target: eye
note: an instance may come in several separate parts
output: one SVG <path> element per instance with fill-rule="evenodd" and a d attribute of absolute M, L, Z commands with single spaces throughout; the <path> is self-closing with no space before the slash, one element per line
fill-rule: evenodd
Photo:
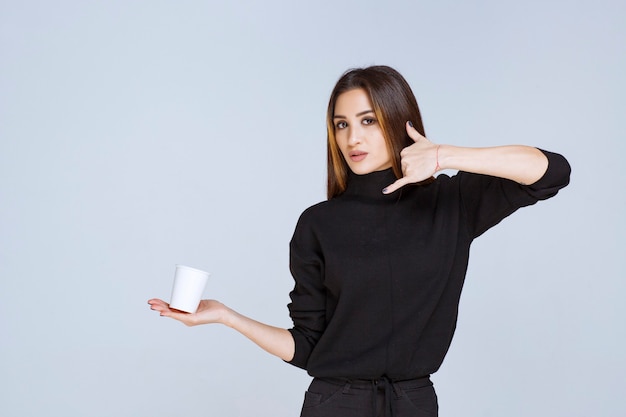
<path fill-rule="evenodd" d="M 343 129 L 347 127 L 347 123 L 344 121 L 340 121 L 336 123 L 335 127 L 338 129 Z"/>
<path fill-rule="evenodd" d="M 373 118 L 366 118 L 362 120 L 362 124 L 367 125 L 373 124 L 377 121 Z"/>

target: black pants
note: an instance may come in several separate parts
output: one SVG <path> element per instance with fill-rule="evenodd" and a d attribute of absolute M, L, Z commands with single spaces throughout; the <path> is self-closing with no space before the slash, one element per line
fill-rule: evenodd
<path fill-rule="evenodd" d="M 300 417 L 438 417 L 438 406 L 436 393 L 429 377 L 415 379 L 404 381 L 392 381 L 386 378 L 382 378 L 375 380 L 355 380 L 319 378 L 314 379 L 305 395 L 305 399 Z"/>

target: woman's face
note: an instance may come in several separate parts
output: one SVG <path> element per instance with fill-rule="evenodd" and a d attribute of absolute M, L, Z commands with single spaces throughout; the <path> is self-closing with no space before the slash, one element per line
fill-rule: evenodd
<path fill-rule="evenodd" d="M 353 89 L 338 95 L 335 105 L 333 122 L 335 127 L 335 138 L 342 155 L 353 173 L 361 175 L 386 169 L 392 167 L 392 161 L 380 126 L 377 120 L 368 95 L 363 89 Z"/>

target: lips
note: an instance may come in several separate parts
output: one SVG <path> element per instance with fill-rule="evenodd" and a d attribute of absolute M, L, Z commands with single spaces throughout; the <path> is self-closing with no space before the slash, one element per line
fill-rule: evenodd
<path fill-rule="evenodd" d="M 350 159 L 354 162 L 358 162 L 363 160 L 364 159 L 365 159 L 368 154 L 367 152 L 359 151 L 351 151 L 349 154 Z"/>

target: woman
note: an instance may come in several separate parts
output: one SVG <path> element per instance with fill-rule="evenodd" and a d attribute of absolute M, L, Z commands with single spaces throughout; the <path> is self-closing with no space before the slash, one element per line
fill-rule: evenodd
<path fill-rule="evenodd" d="M 455 328 L 460 294 L 467 268 L 470 244 L 474 239 L 519 208 L 553 196 L 569 182 L 570 166 L 562 156 L 527 146 L 507 146 L 477 149 L 435 144 L 426 139 L 418 106 L 409 85 L 397 71 L 383 65 L 348 71 L 340 78 L 331 95 L 327 115 L 328 143 L 328 200 L 308 208 L 300 217 L 290 244 L 290 268 L 295 281 L 289 308 L 294 328 L 282 329 L 254 321 L 213 300 L 203 300 L 195 314 L 176 312 L 161 300 L 150 300 L 151 308 L 188 325 L 219 323 L 232 327 L 270 353 L 308 371 L 314 378 L 306 394 L 301 417 L 397 416 L 437 416 L 437 397 L 428 376 L 438 370 L 450 345 Z M 458 169 L 456 176 L 432 175 L 443 169 Z"/>

